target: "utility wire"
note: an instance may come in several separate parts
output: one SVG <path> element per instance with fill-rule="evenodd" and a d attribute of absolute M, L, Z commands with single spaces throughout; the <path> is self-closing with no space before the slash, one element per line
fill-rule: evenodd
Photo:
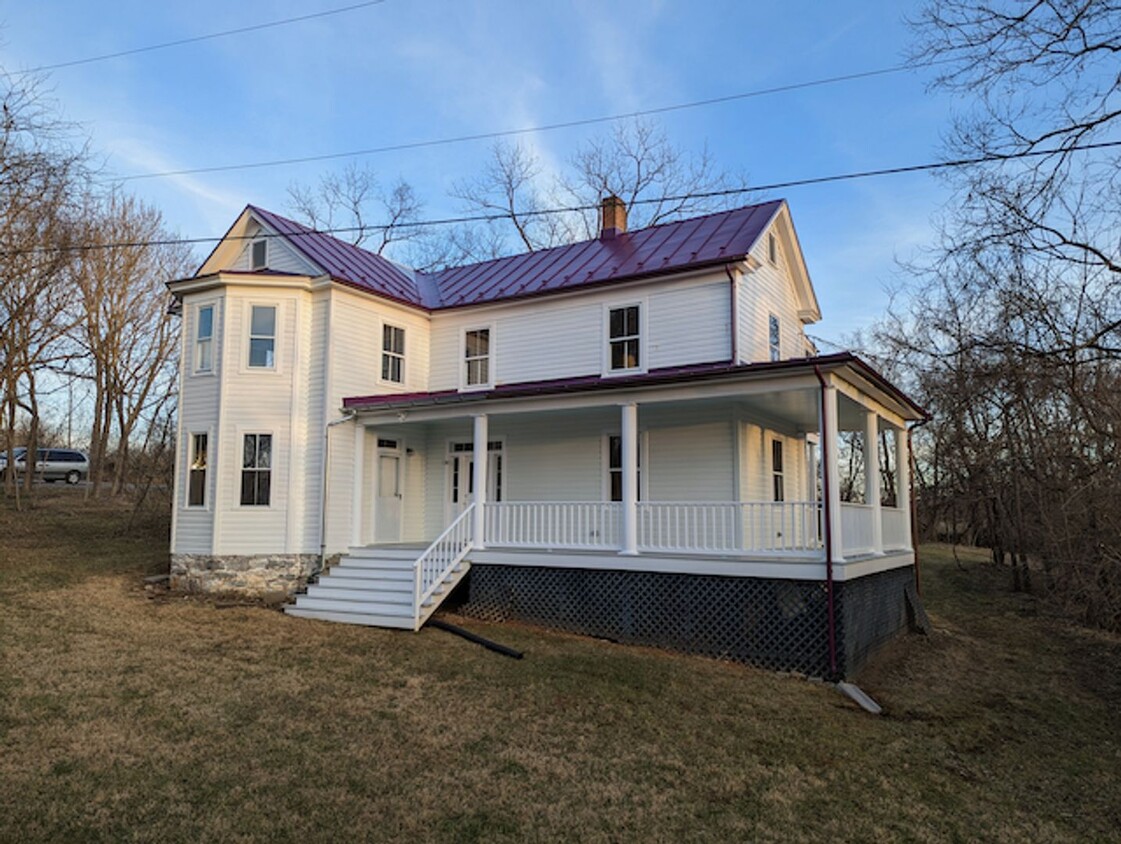
<path fill-rule="evenodd" d="M 1121 147 L 1121 139 L 1038 150 L 1030 150 L 960 159 L 813 177 L 745 187 L 636 199 L 631 203 L 638 205 L 706 198 L 715 198 L 877 177 L 932 171 Z M 252 235 L 235 235 L 79 244 L 67 246 L 46 246 L 0 252 L 5 257 L 42 252 L 83 252 L 104 249 L 216 243 L 226 240 L 245 240 L 276 237 L 292 238 L 325 234 L 333 235 L 365 231 L 383 231 L 392 228 L 415 229 L 479 222 L 491 222 L 509 219 L 509 214 L 493 213 L 416 221 L 395 226 L 386 224 L 361 226 L 330 227 L 286 234 L 260 233 Z M 522 218 L 596 210 L 600 207 L 597 203 L 521 211 Z"/>
<path fill-rule="evenodd" d="M 121 182 L 266 168 L 361 157 L 393 152 L 452 145 L 483 140 L 493 140 L 572 128 L 576 128 L 711 106 L 753 98 L 897 73 L 946 63 L 950 60 L 943 59 L 917 64 L 904 64 L 766 88 L 617 114 L 577 119 L 533 126 L 424 140 L 339 152 L 220 165 L 127 175 L 114 180 Z"/>
<path fill-rule="evenodd" d="M 338 8 L 262 23 L 140 47 L 41 66 L 22 71 L 12 72 L 12 76 L 24 76 L 42 72 L 83 65 L 210 40 L 240 34 L 268 29 L 305 21 L 336 15 L 384 3 L 387 0 L 365 0 L 365 1 Z"/>

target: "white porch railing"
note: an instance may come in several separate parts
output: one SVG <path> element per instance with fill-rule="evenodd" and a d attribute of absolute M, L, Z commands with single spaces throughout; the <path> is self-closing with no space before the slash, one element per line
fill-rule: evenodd
<path fill-rule="evenodd" d="M 472 516 L 475 504 L 471 503 L 459 515 L 421 555 L 414 564 L 415 582 L 414 624 L 419 628 L 422 606 L 432 595 L 437 588 L 466 555 L 474 544 Z"/>
<path fill-rule="evenodd" d="M 484 505 L 485 544 L 489 547 L 524 547 L 590 549 L 618 549 L 620 540 L 621 505 L 616 502 L 489 502 Z"/>
<path fill-rule="evenodd" d="M 819 528 L 819 505 L 813 502 L 639 502 L 638 507 L 638 546 L 641 551 L 672 551 L 744 554 L 801 551 L 814 551 L 822 547 Z"/>
<path fill-rule="evenodd" d="M 903 509 L 892 507 L 882 507 L 882 533 L 884 550 L 898 550 L 908 548 L 910 544 L 910 535 L 908 537 L 906 513 Z"/>
<path fill-rule="evenodd" d="M 847 557 L 853 554 L 871 553 L 875 550 L 874 529 L 874 509 L 869 505 L 854 503 L 841 503 L 841 514 L 842 554 Z"/>

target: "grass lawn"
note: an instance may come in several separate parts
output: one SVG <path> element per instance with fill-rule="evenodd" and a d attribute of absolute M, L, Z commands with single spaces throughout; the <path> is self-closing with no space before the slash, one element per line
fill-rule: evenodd
<path fill-rule="evenodd" d="M 936 634 L 903 639 L 871 664 L 859 683 L 885 707 L 884 717 L 868 716 L 827 685 L 727 664 L 520 627 L 464 622 L 472 629 L 526 652 L 524 661 L 510 660 L 435 629 L 412 634 L 291 619 L 271 609 L 147 596 L 141 576 L 166 570 L 166 525 L 147 524 L 124 534 L 125 517 L 108 505 L 84 503 L 78 490 L 44 488 L 34 511 L 17 514 L 0 501 L 0 841 L 815 841 L 1121 841 L 1121 638 L 1079 628 L 1051 615 L 1037 601 L 1007 592 L 1006 577 L 975 557 L 960 571 L 944 548 L 926 548 L 924 592 Z"/>

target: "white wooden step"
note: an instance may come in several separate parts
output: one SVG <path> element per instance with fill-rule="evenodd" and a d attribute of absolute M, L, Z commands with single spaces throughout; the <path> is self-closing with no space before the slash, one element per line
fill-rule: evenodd
<path fill-rule="evenodd" d="M 328 597 L 301 595 L 297 597 L 295 609 L 304 609 L 336 611 L 375 615 L 406 616 L 413 617 L 413 606 L 411 597 L 397 601 L 386 595 L 380 595 L 373 601 L 370 596 L 357 593 L 349 593 L 348 597 Z"/>
<path fill-rule="evenodd" d="M 411 601 L 414 591 L 411 584 L 403 584 L 386 587 L 379 585 L 370 586 L 364 585 L 362 581 L 352 582 L 339 582 L 329 579 L 318 584 L 308 585 L 306 593 L 309 597 L 339 598 L 353 600 L 360 598 L 364 600 L 385 600 L 406 600 Z"/>
<path fill-rule="evenodd" d="M 369 557 L 354 557 L 347 555 L 341 558 L 338 564 L 332 568 L 343 566 L 350 568 L 373 570 L 406 571 L 412 572 L 415 560 L 389 559 Z"/>
<path fill-rule="evenodd" d="M 345 556 L 360 559 L 403 560 L 414 561 L 422 555 L 425 549 L 421 548 L 364 547 L 351 547 Z"/>
<path fill-rule="evenodd" d="M 388 628 L 412 630 L 414 625 L 413 616 L 383 615 L 349 612 L 344 612 L 336 610 L 321 610 L 305 609 L 291 606 L 284 609 L 287 614 L 297 618 L 313 619 L 341 623 Z"/>
<path fill-rule="evenodd" d="M 341 564 L 330 569 L 327 573 L 320 576 L 320 582 L 328 578 L 341 577 L 358 580 L 378 581 L 388 583 L 415 583 L 415 573 L 411 568 L 407 570 L 385 569 L 377 569 L 349 566 Z"/>

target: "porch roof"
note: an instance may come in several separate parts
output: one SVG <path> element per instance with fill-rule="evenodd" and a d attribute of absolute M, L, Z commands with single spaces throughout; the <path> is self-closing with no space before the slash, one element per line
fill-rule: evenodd
<path fill-rule="evenodd" d="M 658 369 L 635 375 L 615 376 L 592 375 L 569 378 L 503 384 L 487 390 L 469 391 L 450 390 L 347 397 L 343 399 L 343 409 L 354 413 L 398 410 L 455 405 L 475 406 L 499 400 L 562 396 L 608 391 L 614 392 L 653 387 L 667 387 L 731 381 L 745 383 L 792 375 L 810 375 L 816 371 L 849 374 L 852 380 L 864 383 L 896 404 L 901 416 L 911 422 L 928 418 L 928 413 L 866 362 L 848 351 L 826 356 L 742 364 L 719 362 Z"/>

